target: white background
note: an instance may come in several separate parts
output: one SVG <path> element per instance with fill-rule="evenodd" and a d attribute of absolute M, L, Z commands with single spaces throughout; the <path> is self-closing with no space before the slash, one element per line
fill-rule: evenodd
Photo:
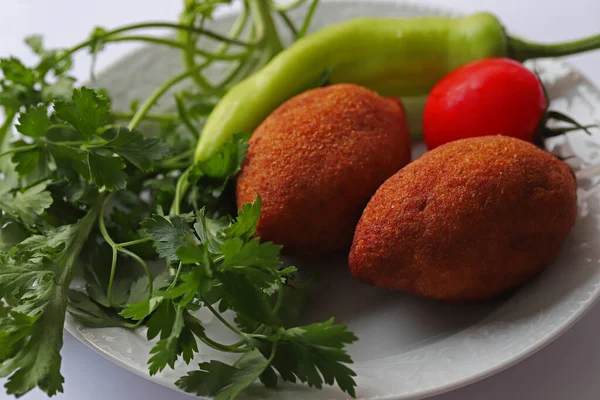
<path fill-rule="evenodd" d="M 599 400 L 600 393 L 600 306 L 596 307 L 573 328 L 553 343 L 523 362 L 481 382 L 434 398 L 434 400 L 469 400 L 473 399 L 500 400 Z M 0 57 L 15 55 L 25 60 L 31 59 L 27 49 L 22 45 L 22 37 L 34 33 L 43 33 L 50 47 L 65 47 L 81 41 L 96 24 L 109 28 L 128 23 L 147 20 L 175 20 L 183 1 L 171 0 L 0 0 Z M 449 7 L 466 12 L 485 10 L 495 12 L 511 31 L 536 41 L 559 41 L 581 37 L 600 31 L 600 0 L 426 0 L 429 4 Z M 62 400 L 180 400 L 191 398 L 147 381 L 115 366 L 66 334 L 62 370 L 66 380 L 65 393 L 55 398 Z M 600 86 L 600 52 L 574 57 L 570 60 Z M 99 67 L 105 66 L 133 47 L 121 44 L 110 47 L 101 56 Z M 90 62 L 84 54 L 76 58 L 76 77 L 86 79 Z M 24 400 L 39 400 L 47 398 L 38 391 L 25 395 Z M 0 390 L 0 399 L 5 398 L 4 390 Z"/>

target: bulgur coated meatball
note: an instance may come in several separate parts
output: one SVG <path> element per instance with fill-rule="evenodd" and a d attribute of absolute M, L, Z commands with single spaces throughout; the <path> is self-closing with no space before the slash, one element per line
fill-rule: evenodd
<path fill-rule="evenodd" d="M 350 84 L 338 84 L 305 92 L 287 101 L 268 116 L 252 135 L 247 156 L 237 180 L 237 203 L 239 207 L 260 195 L 264 204 L 256 232 L 262 239 L 282 245 L 289 254 L 311 258 L 350 247 L 356 225 L 363 209 L 371 197 L 382 183 L 410 161 L 410 138 L 402 106 L 398 100 L 383 97 L 365 88 Z"/>
<path fill-rule="evenodd" d="M 410 292 L 425 297 L 455 302 L 484 300 L 519 286 L 540 272 L 555 256 L 575 222 L 577 210 L 576 181 L 568 165 L 529 143 L 518 139 L 496 136 L 460 140 L 443 145 L 410 164 L 386 181 L 369 202 L 357 227 L 349 259 L 350 270 L 356 278 L 378 286 Z"/>

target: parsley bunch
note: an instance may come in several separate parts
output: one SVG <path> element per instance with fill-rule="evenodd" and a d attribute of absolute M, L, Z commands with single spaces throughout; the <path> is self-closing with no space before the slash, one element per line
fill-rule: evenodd
<path fill-rule="evenodd" d="M 177 271 L 170 285 L 154 292 L 151 298 L 128 306 L 120 314 L 126 318 L 136 321 L 147 320 L 148 339 L 161 338 L 152 350 L 149 365 L 151 375 L 159 372 L 167 366 L 173 367 L 179 356 L 188 363 L 197 349 L 197 340 L 217 350 L 242 354 L 232 366 L 219 361 L 200 363 L 199 369 L 180 379 L 176 384 L 182 389 L 203 396 L 214 396 L 218 399 L 231 399 L 258 378 L 268 387 L 276 387 L 277 381 L 276 370 L 283 379 L 294 382 L 298 380 L 320 388 L 323 383 L 332 384 L 336 382 L 344 390 L 354 396 L 354 373 L 343 363 L 350 363 L 351 359 L 343 348 L 357 338 L 343 326 L 333 326 L 333 320 L 304 326 L 287 326 L 279 314 L 285 294 L 284 284 L 293 278 L 294 267 L 282 268 L 279 254 L 281 247 L 254 237 L 261 207 L 261 201 L 259 197 L 254 203 L 245 205 L 235 220 L 225 217 L 216 220 L 206 217 L 204 209 L 198 211 L 190 223 L 186 217 L 153 215 L 141 224 L 151 238 L 159 256 L 177 265 Z M 208 337 L 201 323 L 191 312 L 205 306 L 226 326 L 240 337 L 240 342 L 223 345 Z M 235 325 L 226 320 L 221 314 L 229 309 L 236 313 Z"/>
<path fill-rule="evenodd" d="M 117 129 L 105 124 L 109 111 L 107 100 L 90 88 L 74 89 L 71 102 L 55 101 L 53 114 L 49 115 L 45 104 L 31 106 L 21 113 L 17 129 L 26 139 L 14 143 L 13 148 L 1 154 L 5 158 L 10 156 L 14 171 L 2 180 L 0 203 L 5 218 L 22 229 L 25 238 L 0 255 L 0 296 L 3 300 L 0 317 L 0 376 L 10 376 L 6 388 L 9 394 L 21 395 L 37 386 L 51 395 L 61 391 L 63 379 L 60 374 L 60 349 L 62 345 L 63 326 L 68 303 L 68 289 L 73 279 L 82 249 L 89 242 L 105 203 L 106 191 L 124 188 L 129 178 L 141 171 L 151 169 L 154 162 L 167 155 L 169 148 L 156 139 L 145 139 L 139 132 Z"/>
<path fill-rule="evenodd" d="M 279 257 L 281 246 L 262 242 L 255 234 L 261 208 L 261 198 L 237 211 L 233 183 L 246 154 L 248 135 L 237 135 L 210 158 L 194 165 L 191 154 L 204 120 L 227 88 L 262 66 L 283 47 L 272 17 L 281 17 L 295 38 L 304 35 L 318 2 L 312 1 L 304 24 L 296 28 L 286 13 L 307 1 L 299 0 L 282 7 L 260 0 L 243 0 L 243 9 L 227 36 L 205 29 L 205 22 L 212 18 L 214 8 L 227 0 L 187 0 L 179 23 L 150 22 L 113 29 L 96 28 L 89 38 L 67 50 L 47 50 L 39 35 L 25 40 L 40 60 L 30 67 L 13 58 L 0 60 L 0 104 L 6 119 L 0 127 L 0 289 L 0 377 L 7 377 L 6 393 L 21 396 L 37 386 L 51 396 L 63 390 L 63 378 L 60 373 L 63 327 L 67 313 L 87 326 L 133 329 L 146 325 L 148 340 L 158 339 L 149 355 L 149 373 L 155 374 L 180 362 L 190 363 L 202 345 L 239 357 L 232 364 L 208 359 L 176 383 L 181 389 L 202 396 L 231 399 L 257 380 L 273 389 L 279 380 L 305 383 L 313 387 L 335 384 L 354 397 L 354 372 L 346 365 L 352 362 L 344 347 L 357 339 L 345 326 L 333 325 L 333 320 L 305 325 L 297 323 L 305 284 L 297 280 L 294 267 L 283 265 Z M 160 86 L 147 100 L 132 103 L 129 112 L 113 110 L 107 91 L 74 86 L 75 80 L 69 74 L 72 54 L 86 48 L 95 58 L 107 44 L 122 41 L 139 41 L 181 49 L 186 69 Z M 224 343 L 209 336 L 196 312 L 205 308 L 238 337 L 238 342 Z M 189 79 L 195 84 L 173 93 L 173 113 L 153 114 L 152 107 L 179 83 Z M 180 33 L 174 40 L 128 33 L 149 27 L 171 29 Z M 219 81 L 209 80 L 210 68 L 216 61 L 230 65 Z"/>

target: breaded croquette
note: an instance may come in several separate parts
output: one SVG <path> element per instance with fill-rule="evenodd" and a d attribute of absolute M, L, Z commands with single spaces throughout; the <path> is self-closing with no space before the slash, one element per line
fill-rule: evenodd
<path fill-rule="evenodd" d="M 237 182 L 237 202 L 239 207 L 261 195 L 263 206 L 256 234 L 262 239 L 282 245 L 289 254 L 310 258 L 327 254 L 350 247 L 355 227 L 364 207 L 380 185 L 410 161 L 410 138 L 402 106 L 398 100 L 385 98 L 365 88 L 350 84 L 338 84 L 305 92 L 289 100 L 279 107 L 256 129 L 250 140 L 248 153 Z"/>
<path fill-rule="evenodd" d="M 540 272 L 556 255 L 575 222 L 577 211 L 576 181 L 568 165 L 529 143 L 518 139 L 495 136 L 460 140 L 446 144 L 429 152 L 400 171 L 385 182 L 369 202 L 357 227 L 349 259 L 350 270 L 356 278 L 378 286 L 409 292 L 425 297 L 454 302 L 472 301 L 488 299 L 519 286 Z"/>

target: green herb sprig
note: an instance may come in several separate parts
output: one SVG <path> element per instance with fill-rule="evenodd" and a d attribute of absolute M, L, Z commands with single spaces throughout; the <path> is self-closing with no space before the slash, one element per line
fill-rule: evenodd
<path fill-rule="evenodd" d="M 278 380 L 302 382 L 314 387 L 335 384 L 354 397 L 355 374 L 347 365 L 353 362 L 344 348 L 357 339 L 347 328 L 329 321 L 304 325 L 297 322 L 304 285 L 296 280 L 294 267 L 284 266 L 279 257 L 281 246 L 263 242 L 255 234 L 261 208 L 260 198 L 236 211 L 232 183 L 246 155 L 248 135 L 237 135 L 209 160 L 193 164 L 191 146 L 197 139 L 205 118 L 229 87 L 256 71 L 284 47 L 274 20 L 280 17 L 295 39 L 305 36 L 318 1 L 311 0 L 304 23 L 295 27 L 287 13 L 308 1 L 296 0 L 284 6 L 261 0 L 242 0 L 242 10 L 227 35 L 206 28 L 217 6 L 228 0 L 187 0 L 179 22 L 147 22 L 111 29 L 95 28 L 90 37 L 66 50 L 47 50 L 40 35 L 25 39 L 39 60 L 28 67 L 16 58 L 0 59 L 0 105 L 6 118 L 0 129 L 0 206 L 3 229 L 0 233 L 0 377 L 7 377 L 6 392 L 19 397 L 37 387 L 51 396 L 63 391 L 63 378 L 60 373 L 63 327 L 67 313 L 89 327 L 148 328 L 148 339 L 159 339 L 149 354 L 149 373 L 155 374 L 180 362 L 190 363 L 201 345 L 239 357 L 231 364 L 208 359 L 176 383 L 189 393 L 231 400 L 258 379 L 268 388 L 275 388 Z M 127 40 L 180 49 L 186 70 L 166 80 L 147 100 L 133 103 L 128 112 L 113 110 L 107 91 L 77 86 L 71 72 L 73 54 L 88 49 L 94 60 L 107 45 Z M 240 339 L 226 344 L 210 336 L 194 312 L 204 307 Z M 172 113 L 152 113 L 157 102 L 184 80 L 193 84 L 175 93 Z M 148 27 L 178 33 L 170 38 L 139 34 Z M 210 80 L 210 69 L 217 61 L 226 71 L 219 81 Z M 157 136 L 147 136 L 139 129 L 144 121 L 159 127 Z M 84 285 L 83 290 L 70 288 L 76 276 Z"/>

